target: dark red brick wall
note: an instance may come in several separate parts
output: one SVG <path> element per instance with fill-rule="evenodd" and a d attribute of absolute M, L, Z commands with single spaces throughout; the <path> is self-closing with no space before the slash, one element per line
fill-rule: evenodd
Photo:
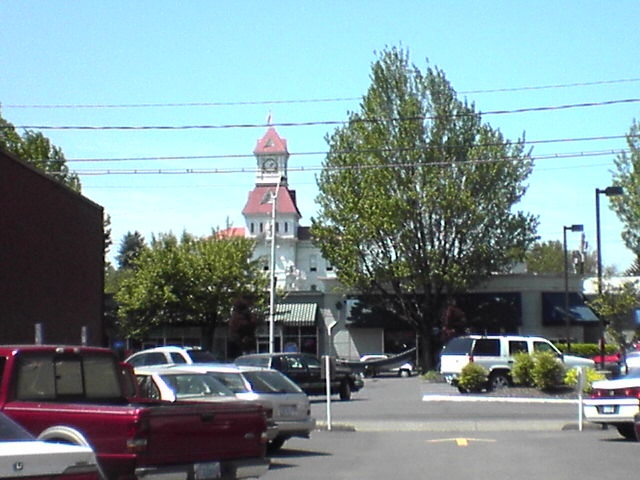
<path fill-rule="evenodd" d="M 43 342 L 58 344 L 80 344 L 82 325 L 88 328 L 88 344 L 102 345 L 103 291 L 103 229 L 102 208 L 79 194 L 63 186 L 0 150 L 0 343 L 34 343 L 35 323 L 43 324 Z"/>

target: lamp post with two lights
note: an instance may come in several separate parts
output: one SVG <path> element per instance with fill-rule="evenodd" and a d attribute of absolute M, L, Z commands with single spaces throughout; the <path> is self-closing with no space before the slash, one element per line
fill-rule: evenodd
<path fill-rule="evenodd" d="M 600 216 L 600 194 L 604 194 L 608 197 L 615 196 L 619 196 L 623 194 L 623 188 L 619 186 L 610 186 L 603 189 L 595 189 L 596 226 L 596 238 L 597 260 L 597 292 L 599 296 L 602 294 L 602 266 L 601 243 Z M 605 323 L 603 318 L 600 318 L 600 324 L 601 334 L 599 344 L 600 342 L 600 365 L 601 369 L 604 369 L 605 361 Z"/>

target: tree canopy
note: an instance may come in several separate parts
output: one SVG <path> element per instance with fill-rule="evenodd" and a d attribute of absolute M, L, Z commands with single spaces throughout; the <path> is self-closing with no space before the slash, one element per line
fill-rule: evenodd
<path fill-rule="evenodd" d="M 525 260 L 528 272 L 539 274 L 562 274 L 564 271 L 564 247 L 562 242 L 557 240 L 538 242 L 532 245 L 525 255 Z M 584 250 L 569 250 L 567 253 L 567 260 L 570 274 L 596 274 L 596 252 L 587 252 L 585 248 Z"/>
<path fill-rule="evenodd" d="M 609 198 L 611 207 L 624 225 L 622 236 L 625 245 L 634 253 L 636 257 L 640 257 L 640 126 L 634 121 L 626 137 L 629 151 L 620 153 L 615 160 L 616 169 L 613 173 L 614 185 L 623 187 L 624 194 L 620 196 L 613 196 Z"/>
<path fill-rule="evenodd" d="M 15 126 L 0 116 L 0 146 L 12 153 L 25 162 L 29 163 L 58 181 L 78 192 L 82 189 L 77 175 L 69 171 L 62 149 L 52 144 L 50 140 L 41 133 L 26 129 L 22 136 L 16 131 Z"/>
<path fill-rule="evenodd" d="M 434 337 L 448 297 L 469 288 L 493 272 L 505 271 L 513 262 L 522 260 L 527 247 L 533 242 L 537 221 L 536 217 L 513 209 L 527 190 L 524 184 L 534 166 L 523 140 L 509 141 L 498 130 L 483 122 L 471 103 L 461 101 L 441 70 L 428 67 L 424 73 L 410 63 L 408 52 L 393 47 L 382 52 L 372 66 L 371 84 L 360 105 L 360 111 L 350 113 L 347 123 L 327 136 L 329 151 L 318 179 L 318 216 L 312 220 L 312 233 L 323 254 L 337 269 L 339 278 L 347 288 L 361 293 L 372 303 L 380 304 L 401 317 L 420 334 L 424 366 L 429 367 L 433 360 Z"/>
<path fill-rule="evenodd" d="M 184 232 L 180 240 L 173 234 L 163 234 L 153 238 L 149 246 L 142 248 L 139 254 L 132 262 L 131 274 L 125 276 L 115 297 L 118 304 L 119 329 L 127 337 L 141 339 L 149 330 L 161 325 L 203 326 L 206 346 L 211 348 L 217 323 L 229 319 L 234 308 L 242 300 L 246 300 L 257 309 L 263 304 L 267 281 L 257 261 L 252 260 L 253 242 L 247 238 L 221 237 L 215 232 L 211 237 L 199 238 Z"/>
<path fill-rule="evenodd" d="M 133 267 L 135 260 L 140 254 L 146 246 L 144 238 L 138 231 L 132 232 L 134 233 L 128 232 L 123 237 L 116 258 L 119 268 L 124 269 L 128 269 Z"/>

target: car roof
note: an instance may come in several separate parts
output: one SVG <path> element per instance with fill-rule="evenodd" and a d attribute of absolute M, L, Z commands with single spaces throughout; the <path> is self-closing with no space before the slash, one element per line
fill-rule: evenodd
<path fill-rule="evenodd" d="M 188 373 L 201 373 L 214 372 L 232 373 L 250 371 L 278 371 L 273 369 L 255 366 L 240 366 L 230 363 L 203 363 L 199 364 L 177 364 L 150 366 L 135 367 L 135 372 L 142 371 L 152 373 L 169 373 L 173 372 Z"/>
<path fill-rule="evenodd" d="M 455 338 L 487 339 L 518 339 L 523 340 L 527 339 L 538 340 L 549 340 L 543 337 L 531 335 L 512 335 L 508 334 L 504 335 L 497 334 L 493 335 L 469 334 L 471 335 L 464 335 Z"/>
<path fill-rule="evenodd" d="M 137 374 L 143 374 L 147 375 L 158 374 L 173 374 L 196 373 L 207 373 L 204 371 L 197 371 L 199 370 L 188 368 L 192 365 L 178 364 L 170 364 L 166 365 L 158 365 L 144 366 L 134 367 L 134 372 Z"/>

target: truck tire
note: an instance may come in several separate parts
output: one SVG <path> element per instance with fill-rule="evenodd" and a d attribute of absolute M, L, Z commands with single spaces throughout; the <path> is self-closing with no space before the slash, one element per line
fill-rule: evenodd
<path fill-rule="evenodd" d="M 345 401 L 349 401 L 351 398 L 351 387 L 347 378 L 340 384 L 339 393 L 340 400 Z"/>
<path fill-rule="evenodd" d="M 501 371 L 493 371 L 489 376 L 488 389 L 492 391 L 511 386 L 510 385 L 510 378 L 507 372 Z"/>

